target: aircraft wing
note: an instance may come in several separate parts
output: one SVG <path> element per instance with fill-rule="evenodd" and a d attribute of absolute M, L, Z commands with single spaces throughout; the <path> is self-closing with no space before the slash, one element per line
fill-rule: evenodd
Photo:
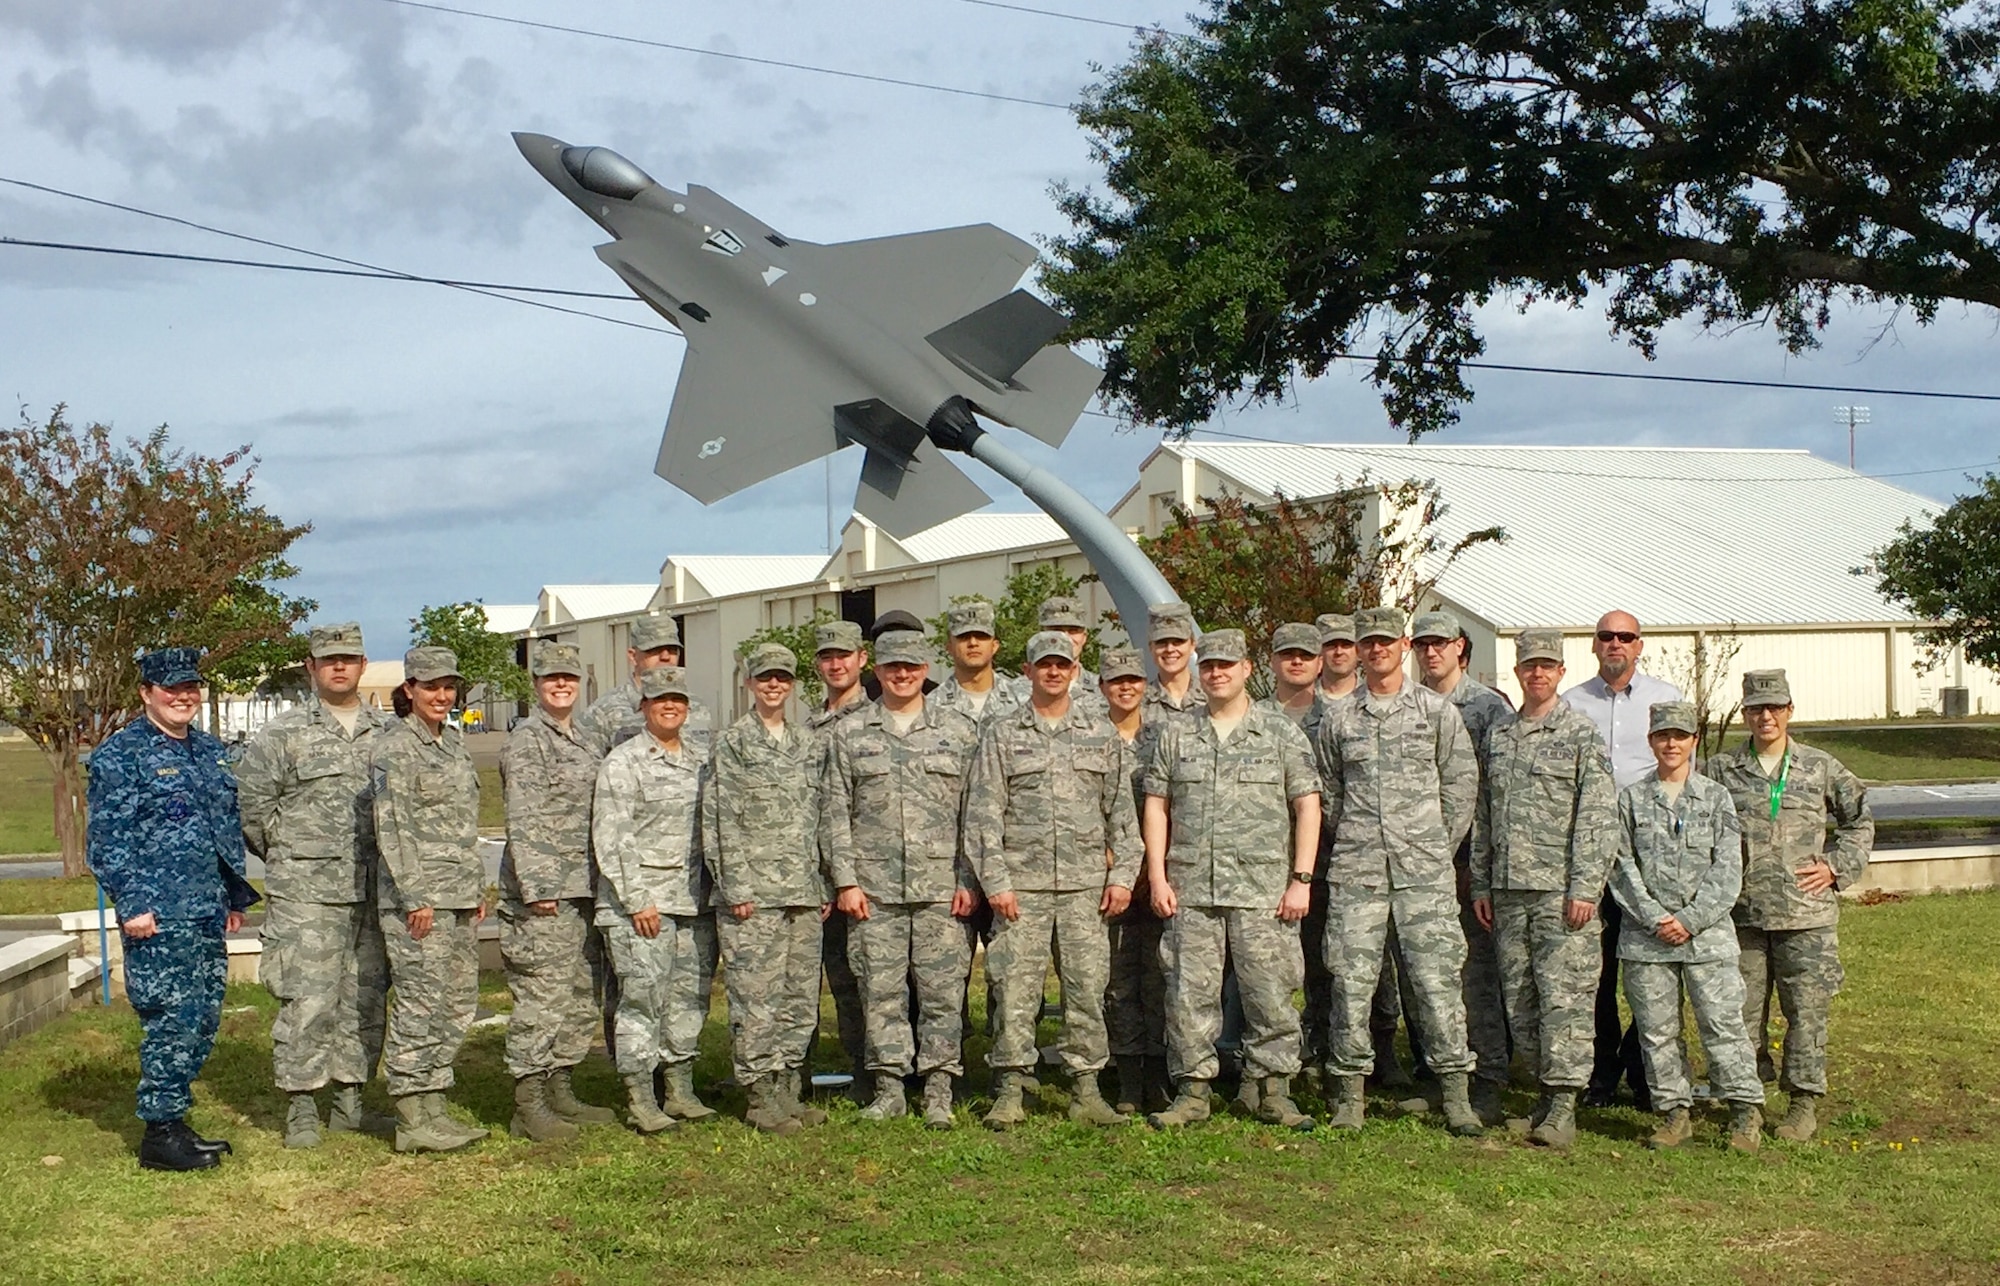
<path fill-rule="evenodd" d="M 887 333 L 914 346 L 922 344 L 926 336 L 1008 294 L 1038 259 L 1033 246 L 993 225 L 981 224 L 896 236 L 822 245 L 795 244 L 793 250 L 802 270 L 823 285 L 828 296 L 880 325 Z"/>

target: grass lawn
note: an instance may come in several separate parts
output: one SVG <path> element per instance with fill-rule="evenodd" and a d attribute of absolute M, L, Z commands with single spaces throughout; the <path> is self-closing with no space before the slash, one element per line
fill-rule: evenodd
<path fill-rule="evenodd" d="M 497 765 L 478 768 L 480 797 L 479 804 L 478 825 L 483 832 L 504 832 L 506 821 L 504 797 Z"/>
<path fill-rule="evenodd" d="M 47 853 L 57 849 L 53 829 L 52 777 L 45 757 L 31 742 L 23 739 L 0 741 L 0 854 Z"/>
<path fill-rule="evenodd" d="M 0 915 L 31 915 L 51 914 L 96 908 L 96 881 L 88 876 L 74 878 L 0 879 Z"/>
<path fill-rule="evenodd" d="M 1905 728 L 1888 725 L 1876 727 L 1824 731 L 1802 726 L 1794 731 L 1799 740 L 1833 755 L 1858 776 L 1873 781 L 2000 778 L 2000 724 L 1956 724 L 1942 727 Z"/>
<path fill-rule="evenodd" d="M 1584 1113 L 1587 1132 L 1570 1155 L 1541 1154 L 1500 1131 L 1467 1142 L 1383 1105 L 1359 1137 L 1287 1134 L 1229 1117 L 1171 1136 L 1132 1126 L 1102 1133 L 1069 1124 L 1050 1106 L 1027 1127 L 1000 1137 L 977 1128 L 966 1108 L 954 1133 L 927 1133 L 913 1120 L 865 1124 L 842 1102 L 830 1125 L 787 1140 L 757 1136 L 729 1117 L 648 1140 L 612 1126 L 567 1144 L 535 1145 L 497 1136 L 457 1156 L 397 1157 L 380 1141 L 336 1135 L 316 1152 L 286 1153 L 278 1143 L 284 1102 L 268 1081 L 270 1001 L 258 988 L 232 991 L 218 1049 L 197 1089 L 196 1127 L 232 1138 L 237 1151 L 218 1172 L 192 1176 L 143 1175 L 132 1163 L 136 1025 L 126 1009 L 82 1011 L 0 1053 L 0 1232 L 18 1281 L 554 1283 L 963 1281 L 1436 1283 L 1445 1282 L 1897 1284 L 2000 1281 L 2000 967 L 1988 949 L 2000 896 L 1968 894 L 1848 908 L 1841 928 L 1849 981 L 1834 1014 L 1832 1125 L 1817 1143 L 1741 1157 L 1721 1149 L 1713 1118 L 1686 1151 L 1656 1156 L 1637 1145 L 1649 1122 L 1629 1109 Z M 477 1031 L 459 1063 L 456 1110 L 503 1132 L 511 1107 L 499 1029 Z M 726 1030 L 711 1022 L 698 1075 L 706 1086 L 726 1073 Z M 577 1078 L 586 1098 L 614 1101 L 615 1076 L 594 1054 Z M 974 1041 L 972 1094 L 986 1088 Z M 737 1114 L 740 1094 L 710 1095 Z"/>

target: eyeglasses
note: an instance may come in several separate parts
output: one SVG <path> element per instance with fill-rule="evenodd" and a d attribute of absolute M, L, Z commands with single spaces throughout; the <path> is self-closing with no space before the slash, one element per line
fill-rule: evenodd
<path fill-rule="evenodd" d="M 1628 645 L 1637 641 L 1641 636 L 1635 632 L 1600 630 L 1596 633 L 1596 640 L 1601 643 L 1616 641 Z"/>

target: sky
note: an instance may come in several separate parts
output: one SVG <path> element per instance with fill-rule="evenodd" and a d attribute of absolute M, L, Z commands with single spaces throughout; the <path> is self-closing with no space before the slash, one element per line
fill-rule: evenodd
<path fill-rule="evenodd" d="M 519 129 L 615 148 L 667 185 L 705 184 L 789 235 L 821 243 L 987 221 L 1032 239 L 1066 231 L 1049 189 L 1097 181 L 1087 139 L 1061 106 L 1129 50 L 1138 26 L 1185 27 L 1185 5 L 1143 0 L 1034 0 L 1068 19 L 972 0 L 730 0 L 461 0 L 459 14 L 388 0 L 0 0 L 0 175 L 413 274 L 612 293 L 621 287 L 590 251 L 603 234 L 524 164 L 509 135 Z M 705 509 L 651 473 L 683 345 L 637 302 L 552 299 L 588 318 L 445 288 L 0 246 L 0 391 L 34 420 L 65 402 L 72 418 L 138 435 L 165 423 L 178 444 L 210 454 L 251 445 L 261 502 L 313 530 L 294 547 L 294 592 L 318 600 L 321 619 L 360 619 L 378 657 L 406 646 L 409 618 L 427 603 L 529 603 L 543 584 L 652 581 L 674 553 L 812 553 L 827 542 L 823 466 L 812 464 Z M 1787 446 L 1845 462 L 1848 438 L 1835 406 L 1867 403 L 1856 467 L 1943 501 L 2000 457 L 2000 404 L 1476 372 L 1461 424 L 1430 442 Z M 1792 358 L 1768 331 L 1668 331 L 1652 364 L 1609 335 L 1602 310 L 1500 305 L 1482 315 L 1491 362 L 1910 389 L 1996 393 L 1994 316 L 1953 305 L 1929 328 L 1879 309 L 1842 309 L 1817 353 Z M 0 183 L 0 237 L 305 263 L 303 256 Z M 1291 441 L 1398 442 L 1360 372 L 1335 370 L 1281 406 L 1229 407 L 1212 428 Z M 1108 506 L 1158 438 L 1085 417 L 1058 453 L 1013 434 L 1009 440 Z M 746 62 L 776 60 L 1033 101 L 1012 102 Z M 705 52 L 689 52 L 493 22 L 471 12 L 592 29 Z M 835 519 L 845 519 L 860 454 L 834 459 Z M 1028 508 L 1019 493 L 967 461 L 1001 508 Z"/>

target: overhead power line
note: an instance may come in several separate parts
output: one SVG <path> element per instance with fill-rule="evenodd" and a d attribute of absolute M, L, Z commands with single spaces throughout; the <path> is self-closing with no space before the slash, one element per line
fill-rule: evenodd
<path fill-rule="evenodd" d="M 832 77 L 1022 105 L 1068 111 L 1070 104 L 967 88 L 731 52 L 563 24 L 487 13 L 417 0 L 379 0 L 400 7 L 520 27 L 789 70 L 801 71 Z"/>
<path fill-rule="evenodd" d="M 1170 35 L 1180 35 L 1185 33 L 1170 30 L 1160 24 L 1122 21 L 993 0 L 956 0 L 957 3 L 1042 17 L 1052 18 L 1128 31 L 1158 30 Z"/>
<path fill-rule="evenodd" d="M 1462 368 L 1625 380 L 1776 389 L 1780 390 L 1834 392 L 1883 396 L 1902 396 L 1974 401 L 2000 402 L 2000 393 L 1980 393 L 1902 389 L 1718 377 L 1675 375 L 1653 372 L 1627 372 L 1472 361 L 1455 363 Z M 1355 362 L 1376 363 L 1376 357 L 1356 353 L 1336 352 L 1333 357 Z M 1444 365 L 1443 359 L 1424 359 L 1421 364 Z M 1398 358 L 1393 360 L 1407 364 L 1413 359 Z"/>

